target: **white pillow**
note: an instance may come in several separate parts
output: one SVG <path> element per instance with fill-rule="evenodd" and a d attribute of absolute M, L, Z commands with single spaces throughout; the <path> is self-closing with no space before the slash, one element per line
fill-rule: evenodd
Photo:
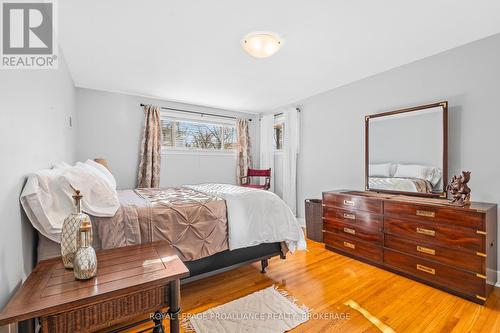
<path fill-rule="evenodd" d="M 439 182 L 440 181 L 442 176 L 442 172 L 440 168 L 432 168 L 432 178 L 430 181 L 433 186 L 436 186 Z"/>
<path fill-rule="evenodd" d="M 385 163 L 381 164 L 369 164 L 369 176 L 372 177 L 391 177 L 391 169 L 392 167 L 390 163 Z"/>
<path fill-rule="evenodd" d="M 91 215 L 99 217 L 109 217 L 114 216 L 120 205 L 116 189 L 112 188 L 106 178 L 96 169 L 86 163 L 77 162 L 76 166 L 66 169 L 59 178 L 59 184 L 62 190 L 69 198 L 75 194 L 73 188 L 80 190 L 83 197 L 81 203 L 82 211 Z"/>
<path fill-rule="evenodd" d="M 61 165 L 59 167 L 41 170 L 30 175 L 20 197 L 21 203 L 29 219 L 34 227 L 43 235 L 56 242 L 60 242 L 60 237 L 63 221 L 72 210 L 74 206 L 72 197 L 65 195 L 60 186 L 58 179 L 69 167 Z"/>
<path fill-rule="evenodd" d="M 82 210 L 92 215 L 102 217 L 114 216 L 120 205 L 116 191 L 101 172 L 89 165 L 80 162 L 72 167 L 62 163 L 52 169 L 41 170 L 29 176 L 20 198 L 21 203 L 32 225 L 43 235 L 56 242 L 60 242 L 60 237 L 63 221 L 74 210 L 74 201 L 72 197 L 74 193 L 72 186 L 79 189 L 84 197 L 82 201 Z"/>
<path fill-rule="evenodd" d="M 435 177 L 435 167 L 431 167 L 422 165 L 408 164 L 398 164 L 394 177 L 399 178 L 416 178 L 426 180 L 432 183 Z M 439 182 L 440 173 L 438 180 Z"/>
<path fill-rule="evenodd" d="M 110 171 L 104 166 L 103 165 L 92 160 L 89 159 L 84 163 L 91 166 L 96 169 L 105 176 L 105 178 L 113 189 L 116 189 L 117 186 L 116 181 L 114 177 Z"/>

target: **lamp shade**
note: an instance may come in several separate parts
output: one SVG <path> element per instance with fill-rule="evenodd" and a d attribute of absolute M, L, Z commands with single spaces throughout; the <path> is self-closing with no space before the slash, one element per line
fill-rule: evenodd
<path fill-rule="evenodd" d="M 278 36 L 268 33 L 253 33 L 246 36 L 242 41 L 242 46 L 245 51 L 250 55 L 257 58 L 265 58 L 270 56 L 276 53 L 282 46 L 282 42 Z"/>

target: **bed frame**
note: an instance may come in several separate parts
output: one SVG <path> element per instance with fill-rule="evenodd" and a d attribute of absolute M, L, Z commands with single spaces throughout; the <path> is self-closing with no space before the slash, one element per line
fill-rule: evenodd
<path fill-rule="evenodd" d="M 283 250 L 280 241 L 273 243 L 265 243 L 255 246 L 233 250 L 226 250 L 197 260 L 184 262 L 190 272 L 190 276 L 185 279 L 181 282 L 186 283 L 197 280 L 243 266 L 254 262 L 261 261 L 262 269 L 263 274 L 268 264 L 268 259 L 279 255 L 281 259 L 286 259 L 286 252 Z M 36 231 L 36 243 L 45 242 L 45 248 L 49 250 L 45 253 L 46 259 L 60 255 L 60 251 L 53 248 L 55 243 L 49 240 Z M 38 256 L 39 247 L 35 256 Z"/>
<path fill-rule="evenodd" d="M 277 242 L 275 243 L 266 243 L 255 246 L 233 250 L 232 251 L 228 250 L 206 257 L 197 260 L 185 262 L 184 263 L 190 271 L 190 276 L 181 280 L 182 285 L 183 284 L 191 282 L 210 276 L 234 269 L 254 262 L 261 261 L 261 272 L 265 274 L 265 270 L 268 265 L 268 259 L 279 255 L 281 259 L 285 259 L 287 254 L 282 251 L 281 243 Z"/>

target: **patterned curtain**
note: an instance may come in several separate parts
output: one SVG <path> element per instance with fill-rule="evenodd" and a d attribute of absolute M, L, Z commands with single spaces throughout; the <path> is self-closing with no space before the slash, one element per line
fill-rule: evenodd
<path fill-rule="evenodd" d="M 251 145 L 249 133 L 249 123 L 247 119 L 238 119 L 237 122 L 237 179 L 237 184 L 241 186 L 241 177 L 245 176 L 247 172 L 248 168 L 252 168 Z"/>
<path fill-rule="evenodd" d="M 160 181 L 161 149 L 161 133 L 160 110 L 160 106 L 144 105 L 145 120 L 142 143 L 141 146 L 139 170 L 138 175 L 138 188 L 152 188 L 159 187 Z"/>

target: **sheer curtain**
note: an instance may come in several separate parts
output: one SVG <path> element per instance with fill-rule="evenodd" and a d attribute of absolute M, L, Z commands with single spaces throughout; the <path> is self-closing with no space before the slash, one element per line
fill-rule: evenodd
<path fill-rule="evenodd" d="M 249 123 L 247 119 L 238 119 L 236 124 L 237 134 L 237 184 L 241 186 L 241 178 L 247 174 L 247 170 L 252 167 L 251 146 L 249 131 Z"/>
<path fill-rule="evenodd" d="M 298 108 L 288 108 L 283 112 L 284 116 L 284 129 L 283 152 L 283 199 L 287 204 L 296 216 L 297 200 L 297 162 L 299 150 L 300 120 L 299 116 L 300 116 Z"/>
<path fill-rule="evenodd" d="M 273 132 L 274 128 L 274 117 L 273 113 L 268 115 L 264 115 L 260 120 L 260 169 L 266 169 L 271 168 L 271 179 L 270 190 L 274 192 L 274 148 L 273 150 L 274 144 Z"/>
<path fill-rule="evenodd" d="M 159 187 L 160 183 L 161 148 L 161 133 L 160 110 L 159 106 L 148 105 L 144 106 L 145 118 L 142 143 L 141 144 L 140 161 L 138 175 L 138 188 L 150 188 Z"/>

